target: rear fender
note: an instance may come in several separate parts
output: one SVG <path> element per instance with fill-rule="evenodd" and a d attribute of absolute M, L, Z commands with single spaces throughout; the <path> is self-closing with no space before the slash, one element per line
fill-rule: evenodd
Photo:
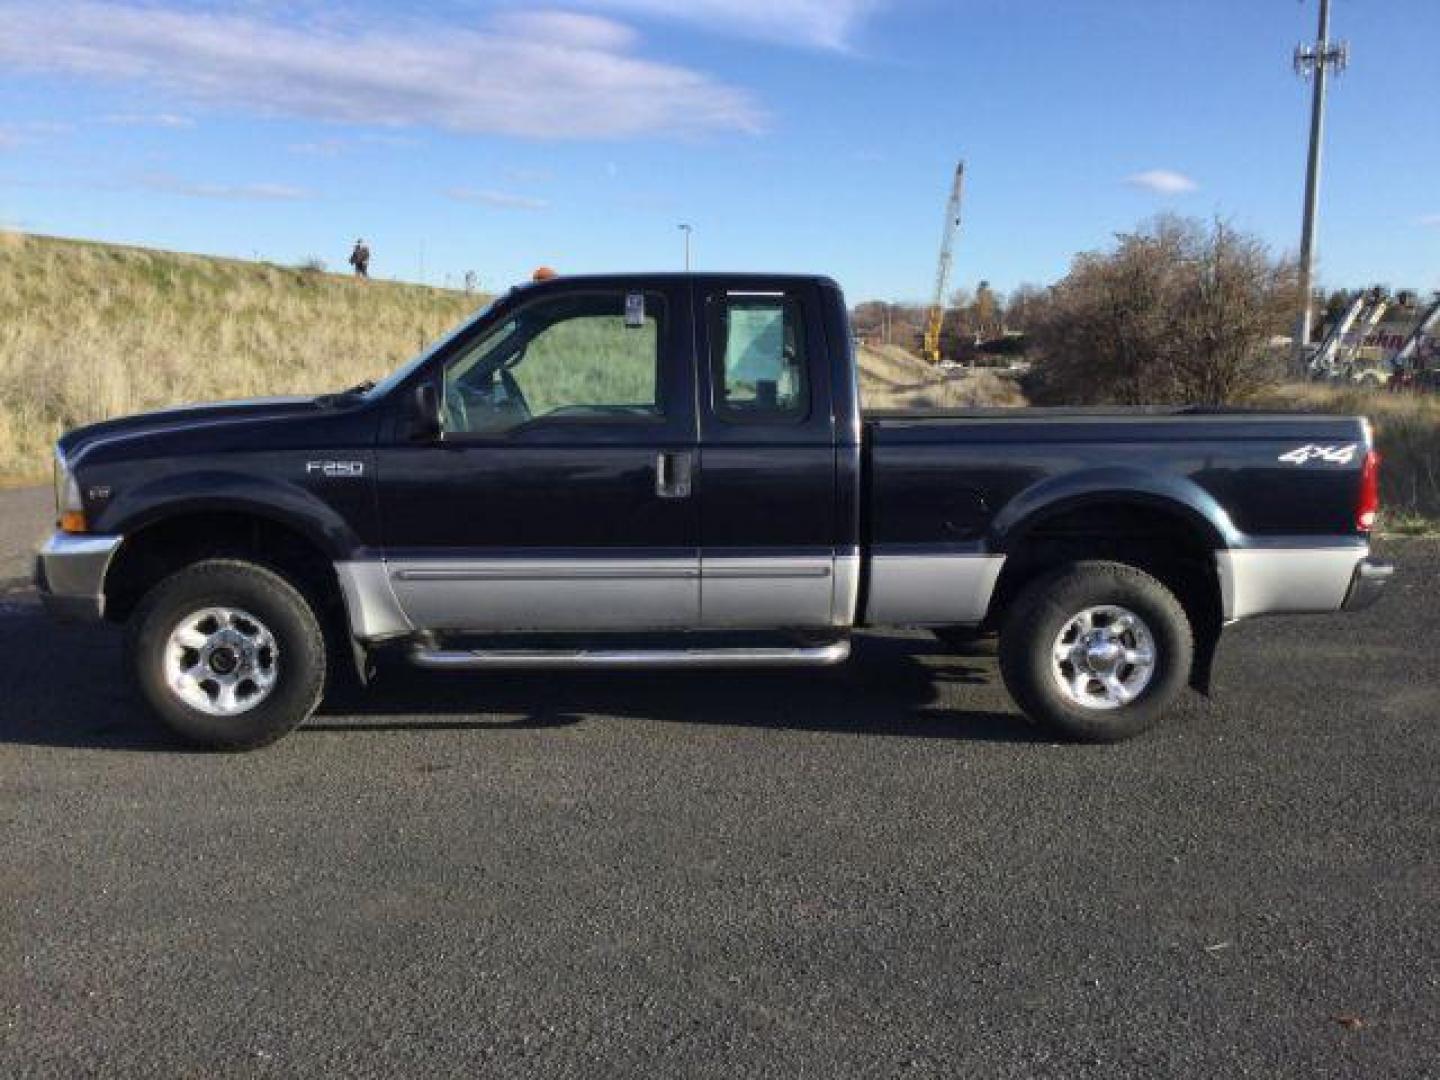
<path fill-rule="evenodd" d="M 1208 493 L 1187 478 L 1124 467 L 1108 467 L 1066 474 L 1042 480 L 1010 500 L 992 522 L 987 536 L 990 550 L 1000 553 L 1011 553 L 1035 527 L 1066 512 L 1093 505 L 1124 504 L 1168 513 L 1189 524 L 1210 547 L 1217 550 L 1239 545 L 1240 535 L 1223 507 Z"/>
<path fill-rule="evenodd" d="M 1240 535 L 1227 513 L 1210 494 L 1185 477 L 1160 475 L 1142 470 L 1119 467 L 1092 470 L 1043 480 L 1010 501 L 992 523 L 989 538 L 991 550 L 1007 554 L 1022 549 L 1027 536 L 1044 523 L 1066 513 L 1090 506 L 1131 506 L 1161 512 L 1186 525 L 1211 550 L 1222 550 L 1239 545 Z M 1204 694 L 1209 694 L 1214 658 L 1222 627 L 1217 598 L 1214 612 L 1207 603 L 1191 613 L 1195 638 L 1195 653 L 1190 686 Z"/>

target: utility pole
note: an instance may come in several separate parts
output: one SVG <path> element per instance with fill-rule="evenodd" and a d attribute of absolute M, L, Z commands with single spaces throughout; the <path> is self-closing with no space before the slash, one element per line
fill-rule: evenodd
<path fill-rule="evenodd" d="M 685 223 L 681 223 L 677 227 L 684 235 L 684 266 L 687 273 L 691 271 L 691 239 L 693 231 L 692 225 Z"/>
<path fill-rule="evenodd" d="M 1311 340 L 1314 298 L 1314 257 L 1323 152 L 1325 116 L 1329 71 L 1342 72 L 1349 64 L 1349 43 L 1330 41 L 1330 0 L 1320 0 L 1318 37 L 1314 44 L 1296 46 L 1294 64 L 1297 75 L 1314 80 L 1310 139 L 1300 262 L 1301 313 L 1296 336 L 1296 367 L 1302 370 Z"/>

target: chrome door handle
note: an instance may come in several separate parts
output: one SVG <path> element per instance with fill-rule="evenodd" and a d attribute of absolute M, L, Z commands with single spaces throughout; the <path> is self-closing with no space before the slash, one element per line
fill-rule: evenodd
<path fill-rule="evenodd" d="M 691 496 L 693 472 L 693 455 L 688 452 L 667 452 L 658 454 L 656 466 L 656 495 L 663 499 L 681 499 Z"/>

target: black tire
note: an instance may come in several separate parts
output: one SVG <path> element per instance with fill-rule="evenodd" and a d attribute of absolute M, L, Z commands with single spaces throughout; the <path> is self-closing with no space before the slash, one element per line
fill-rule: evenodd
<path fill-rule="evenodd" d="M 1185 611 L 1174 595 L 1153 576 L 1126 564 L 1096 561 L 1070 564 L 1032 582 L 1015 598 L 1005 617 L 1000 640 L 1000 668 L 1008 690 L 1026 715 L 1071 740 L 1100 743 L 1117 742 L 1134 737 L 1153 727 L 1188 682 L 1194 653 L 1193 632 Z M 1056 644 L 1081 612 L 1109 606 L 1123 608 L 1139 617 L 1150 638 L 1154 659 L 1148 680 L 1129 703 L 1104 708 L 1081 703 L 1060 687 L 1054 656 Z M 1087 681 L 1073 664 L 1060 670 L 1094 688 L 1097 700 L 1105 693 L 1099 675 Z M 1135 670 L 1121 662 L 1117 673 L 1128 678 Z"/>
<path fill-rule="evenodd" d="M 229 751 L 249 750 L 269 745 L 286 735 L 311 715 L 323 696 L 327 670 L 327 647 L 316 613 L 298 590 L 276 572 L 249 562 L 217 558 L 193 564 L 162 580 L 143 598 L 127 626 L 127 660 L 139 693 L 167 726 L 188 741 L 205 748 Z M 256 704 L 229 715 L 213 715 L 187 702 L 167 681 L 171 635 L 189 617 L 210 608 L 238 610 L 255 617 L 273 642 L 273 683 Z"/>

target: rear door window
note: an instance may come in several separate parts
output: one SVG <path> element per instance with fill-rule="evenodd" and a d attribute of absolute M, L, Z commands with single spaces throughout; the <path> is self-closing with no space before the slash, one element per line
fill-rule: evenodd
<path fill-rule="evenodd" d="M 715 412 L 721 420 L 732 423 L 802 422 L 809 413 L 809 391 L 801 307 L 794 298 L 782 293 L 727 293 L 710 304 L 710 347 L 716 397 Z"/>

